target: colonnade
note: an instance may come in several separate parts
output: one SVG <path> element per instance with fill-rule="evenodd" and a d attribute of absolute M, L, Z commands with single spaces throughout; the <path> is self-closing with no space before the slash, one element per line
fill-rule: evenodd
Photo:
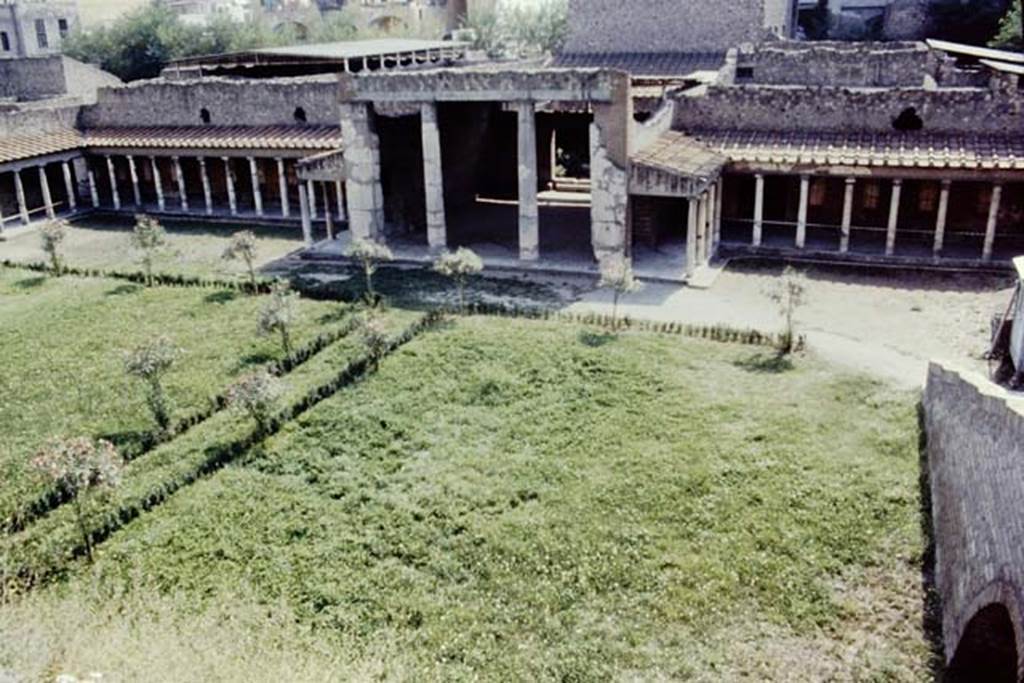
<path fill-rule="evenodd" d="M 76 192 L 71 160 L 43 161 L 33 166 L 22 166 L 12 171 L 17 209 L 15 215 L 4 217 L 3 206 L 0 204 L 0 232 L 8 222 L 17 220 L 25 226 L 29 223 L 34 213 L 42 213 L 49 219 L 55 218 L 59 207 L 55 201 L 46 169 L 53 164 L 59 164 L 61 168 L 65 192 L 67 211 L 74 212 L 77 208 Z M 29 206 L 25 185 L 29 177 L 38 179 L 43 207 L 35 208 Z"/>

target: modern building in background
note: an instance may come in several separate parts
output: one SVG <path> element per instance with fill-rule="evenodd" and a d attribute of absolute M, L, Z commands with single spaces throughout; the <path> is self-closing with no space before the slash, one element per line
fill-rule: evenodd
<path fill-rule="evenodd" d="M 0 59 L 15 59 L 27 57 L 39 57 L 60 54 L 63 40 L 78 24 L 77 3 L 71 0 L 0 0 Z"/>

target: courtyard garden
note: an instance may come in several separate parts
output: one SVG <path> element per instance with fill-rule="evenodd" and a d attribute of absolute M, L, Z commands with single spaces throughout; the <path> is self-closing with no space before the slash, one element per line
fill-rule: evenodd
<path fill-rule="evenodd" d="M 382 269 L 375 280 L 385 303 L 372 308 L 362 301 L 358 276 L 321 281 L 299 272 L 313 296 L 295 298 L 291 350 L 254 330 L 273 293 L 251 294 L 235 286 L 146 286 L 120 278 L 47 274 L 18 267 L 0 268 L 0 468 L 0 583 L 0 672 L 35 681 L 101 672 L 106 680 L 606 680 L 610 679 L 925 680 L 934 672 L 923 578 L 925 548 L 918 476 L 917 395 L 831 366 L 809 354 L 782 356 L 756 336 L 724 330 L 626 324 L 613 331 L 604 319 L 437 313 L 430 303 L 451 284 L 418 270 Z M 29 464 L 35 452 L 53 435 L 108 439 L 126 460 L 117 486 L 84 497 L 85 516 Z M 159 335 L 182 351 L 163 379 L 175 427 L 156 433 L 143 385 L 125 372 L 124 353 Z M 231 404 L 232 388 L 255 371 L 266 371 L 277 387 L 262 422 Z M 478 303 L 503 294 L 542 303 L 557 297 L 537 286 L 476 278 L 468 296 Z M 431 297 L 416 300 L 417 281 Z"/>

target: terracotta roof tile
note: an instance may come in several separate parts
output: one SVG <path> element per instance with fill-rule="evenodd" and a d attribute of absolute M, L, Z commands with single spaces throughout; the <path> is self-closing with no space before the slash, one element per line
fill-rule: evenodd
<path fill-rule="evenodd" d="M 772 131 L 712 131 L 691 131 L 690 136 L 705 147 L 727 156 L 734 161 L 794 165 L 838 165 L 965 169 L 1024 170 L 1024 136 L 948 135 L 916 133 L 827 133 Z"/>
<path fill-rule="evenodd" d="M 647 167 L 670 173 L 697 178 L 704 178 L 716 175 L 723 165 L 728 161 L 727 157 L 710 149 L 694 138 L 680 131 L 667 131 L 652 143 L 632 156 L 631 160 L 634 165 Z"/>
<path fill-rule="evenodd" d="M 77 149 L 81 144 L 81 134 L 74 130 L 69 129 L 59 132 L 35 135 L 15 136 L 0 136 L 0 163 L 10 162 Z"/>
<path fill-rule="evenodd" d="M 275 149 L 326 150 L 341 148 L 341 127 L 323 126 L 195 126 L 191 127 L 126 127 L 89 129 L 85 134 L 85 145 L 91 147 L 213 149 Z"/>

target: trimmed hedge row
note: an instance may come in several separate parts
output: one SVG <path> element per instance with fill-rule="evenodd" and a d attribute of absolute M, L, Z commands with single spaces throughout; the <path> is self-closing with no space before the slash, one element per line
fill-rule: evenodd
<path fill-rule="evenodd" d="M 130 466 L 124 484 L 102 500 L 100 509 L 93 511 L 86 522 L 92 544 L 99 544 L 127 523 L 164 502 L 172 494 L 230 463 L 277 432 L 287 423 L 372 372 L 378 362 L 365 353 L 350 361 L 330 379 L 310 389 L 277 414 L 265 431 L 252 430 L 248 420 L 224 413 L 200 428 L 155 450 L 146 460 L 139 463 L 141 471 L 134 477 Z M 68 569 L 70 563 L 85 554 L 85 546 L 71 506 L 65 506 L 18 535 L 3 540 L 0 596 L 29 588 L 58 577 Z M 437 326 L 443 316 L 430 311 L 390 340 L 384 353 L 385 357 L 421 334 Z"/>
<path fill-rule="evenodd" d="M 153 273 L 152 280 L 154 284 L 171 287 L 189 287 L 229 289 L 246 293 L 266 294 L 270 292 L 272 284 L 266 281 L 258 281 L 254 290 L 251 283 L 245 280 L 228 280 L 167 273 Z M 142 285 L 147 285 L 147 277 L 143 271 L 121 271 L 96 268 L 83 268 L 64 265 L 60 276 L 69 275 L 83 277 L 92 277 L 122 280 Z M 50 266 L 41 262 L 21 263 L 5 259 L 0 263 L 3 267 L 22 269 L 42 273 L 51 273 Z"/>
<path fill-rule="evenodd" d="M 207 405 L 178 420 L 165 432 L 153 430 L 142 435 L 136 448 L 119 451 L 126 461 L 130 462 L 145 455 L 157 447 L 174 439 L 206 421 L 227 407 L 227 390 L 209 398 Z M 39 496 L 16 509 L 8 512 L 6 519 L 0 521 L 0 532 L 10 534 L 24 530 L 27 526 L 70 500 L 69 492 L 65 488 L 53 486 L 42 492 Z M 285 358 L 268 363 L 265 367 L 271 373 L 279 377 L 284 376 L 336 342 L 348 336 L 360 326 L 359 319 L 353 318 L 336 330 L 321 333 Z"/>

